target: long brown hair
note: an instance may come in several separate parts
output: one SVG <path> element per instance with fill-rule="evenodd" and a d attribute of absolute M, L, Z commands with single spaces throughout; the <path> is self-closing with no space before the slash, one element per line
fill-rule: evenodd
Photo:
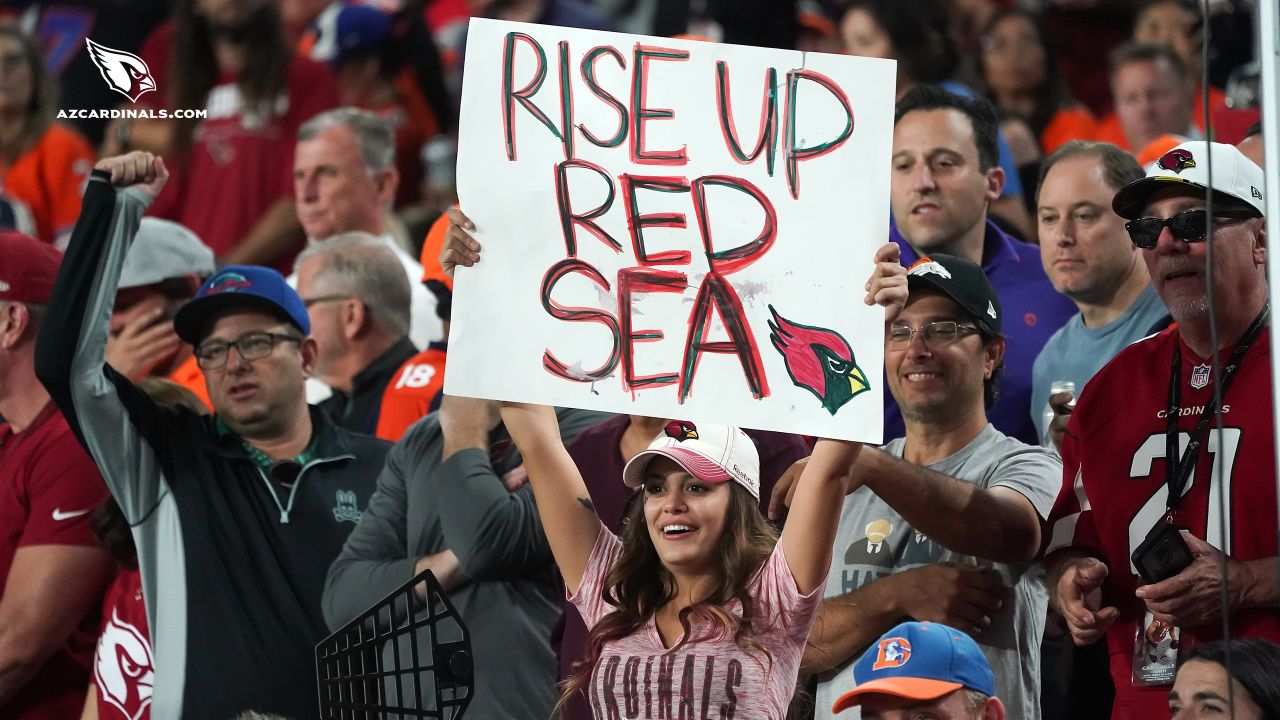
<path fill-rule="evenodd" d="M 732 635 L 736 644 L 748 652 L 758 651 L 772 667 L 772 653 L 752 637 L 756 606 L 746 588 L 773 551 L 778 539 L 777 533 L 765 520 L 758 507 L 758 501 L 737 483 L 729 482 L 730 500 L 716 558 L 717 582 L 706 598 L 680 612 L 679 619 L 685 636 L 668 653 L 675 652 L 689 641 L 694 619 L 710 624 L 714 633 L 720 636 Z M 605 644 L 636 632 L 660 609 L 676 596 L 677 589 L 674 577 L 662 563 L 652 542 L 644 515 L 644 498 L 642 489 L 626 514 L 621 534 L 622 551 L 606 576 L 602 592 L 603 599 L 616 609 L 603 617 L 589 633 L 585 658 L 574 663 L 570 676 L 563 684 L 563 692 L 557 707 L 588 684 Z M 725 609 L 734 598 L 742 605 L 742 615 L 739 619 Z"/>
<path fill-rule="evenodd" d="M 286 73 L 292 54 L 284 33 L 277 2 L 270 0 L 260 5 L 246 22 L 243 37 L 236 39 L 248 49 L 247 63 L 237 80 L 244 108 L 249 112 L 256 107 L 274 114 L 276 97 L 285 86 Z M 214 47 L 214 29 L 195 7 L 198 0 L 182 0 L 176 13 L 170 69 L 175 82 L 173 94 L 174 106 L 180 108 L 206 108 L 209 93 L 216 85 L 219 73 Z M 185 154 L 194 143 L 195 129 L 201 120 L 194 118 L 179 118 L 176 122 L 173 146 L 179 155 Z"/>
<path fill-rule="evenodd" d="M 31 81 L 31 96 L 22 118 L 23 129 L 12 141 L 0 147 L 0 153 L 6 161 L 11 163 L 34 146 L 53 123 L 56 114 L 57 88 L 45 65 L 41 50 L 33 38 L 15 27 L 0 25 L 0 38 L 12 39 L 20 45 L 21 54 L 30 71 Z"/>

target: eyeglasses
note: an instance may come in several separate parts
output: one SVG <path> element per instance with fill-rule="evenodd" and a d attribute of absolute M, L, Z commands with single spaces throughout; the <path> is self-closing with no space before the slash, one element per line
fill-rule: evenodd
<path fill-rule="evenodd" d="M 304 307 L 308 309 L 315 304 L 325 302 L 344 301 L 352 298 L 354 296 L 348 295 L 327 295 L 304 299 L 303 301 Z"/>
<path fill-rule="evenodd" d="M 301 342 L 303 338 L 290 335 L 266 332 L 251 332 L 243 335 L 231 342 L 214 341 L 203 344 L 194 350 L 198 367 L 207 371 L 220 369 L 226 364 L 230 347 L 234 346 L 241 357 L 249 361 L 267 358 L 279 342 Z"/>
<path fill-rule="evenodd" d="M 938 321 L 923 325 L 919 330 L 906 325 L 892 325 L 888 333 L 888 340 L 890 344 L 904 346 L 910 343 L 915 334 L 919 333 L 925 343 L 937 346 L 949 344 L 967 335 L 980 332 L 976 326 L 968 324 L 962 324 L 955 321 Z"/>
<path fill-rule="evenodd" d="M 1208 214 L 1206 210 L 1198 209 L 1184 211 L 1166 219 L 1150 217 L 1139 218 L 1128 221 L 1125 225 L 1133 244 L 1140 249 L 1151 249 L 1155 247 L 1164 227 L 1168 226 L 1174 239 L 1187 243 L 1200 242 L 1205 239 L 1208 225 Z M 1259 216 L 1255 212 L 1247 210 L 1214 210 L 1214 219 L 1251 219 Z"/>

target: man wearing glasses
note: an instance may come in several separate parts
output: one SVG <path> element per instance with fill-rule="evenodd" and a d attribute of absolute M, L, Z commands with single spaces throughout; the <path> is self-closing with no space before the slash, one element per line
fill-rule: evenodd
<path fill-rule="evenodd" d="M 54 289 L 36 351 L 36 372 L 97 464 L 133 529 L 154 645 L 153 717 L 226 718 L 250 709 L 300 718 L 315 716 L 317 699 L 313 646 L 328 634 L 319 605 L 326 573 L 373 492 L 388 444 L 338 429 L 305 402 L 304 379 L 315 363 L 317 350 L 302 301 L 275 270 L 254 266 L 227 266 L 210 277 L 173 318 L 177 336 L 193 346 L 215 414 L 211 417 L 156 404 L 104 360 L 109 319 L 124 261 L 145 211 L 169 178 L 162 160 L 144 152 L 100 160 L 89 182 L 82 211 Z"/>
<path fill-rule="evenodd" d="M 820 673 L 815 716 L 829 719 L 835 699 L 851 688 L 849 665 L 884 632 L 906 619 L 946 623 L 973 635 L 991 664 L 1011 717 L 1039 718 L 1039 657 L 1047 604 L 1044 576 L 1037 562 L 1043 525 L 1060 483 L 1061 463 L 1046 450 L 1023 443 L 998 431 L 989 421 L 985 410 L 996 400 L 1005 351 L 1000 300 L 981 268 L 971 260 L 931 253 L 905 270 L 898 262 L 899 248 L 891 243 L 880 249 L 866 300 L 887 307 L 885 363 L 889 387 L 905 419 L 906 435 L 879 449 L 865 448 L 849 476 L 854 490 L 845 499 L 824 600 L 804 657 L 805 671 Z M 787 494 L 797 472 L 794 466 L 774 489 L 774 505 Z M 877 544 L 887 559 L 869 557 L 868 542 Z"/>
<path fill-rule="evenodd" d="M 1115 195 L 1112 205 L 1144 259 L 1155 287 L 1177 325 L 1126 348 L 1088 383 L 1070 420 L 1063 444 L 1064 482 L 1051 516 L 1052 534 L 1047 553 L 1051 602 L 1062 613 L 1077 646 L 1106 639 L 1116 694 L 1112 717 L 1154 717 L 1164 713 L 1179 651 L 1220 636 L 1223 610 L 1229 613 L 1231 636 L 1280 639 L 1280 589 L 1275 572 L 1277 549 L 1276 495 L 1269 345 L 1263 172 L 1231 145 L 1195 141 L 1174 148 Z M 1221 387 L 1221 429 L 1215 419 L 1214 386 Z M 1208 204 L 1210 165 L 1213 179 L 1212 208 Z"/>
<path fill-rule="evenodd" d="M 317 358 L 312 375 L 331 388 L 334 394 L 317 405 L 341 427 L 374 436 L 378 425 L 384 393 L 402 365 L 419 352 L 408 336 L 410 325 L 410 284 L 394 252 L 381 240 L 366 233 L 352 231 L 311 244 L 296 260 L 297 290 L 311 319 L 311 337 L 317 342 Z"/>

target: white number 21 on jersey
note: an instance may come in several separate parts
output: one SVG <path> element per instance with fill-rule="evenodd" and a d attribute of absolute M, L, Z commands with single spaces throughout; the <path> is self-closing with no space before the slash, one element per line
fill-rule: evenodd
<path fill-rule="evenodd" d="M 1207 542 L 1227 554 L 1231 554 L 1230 517 L 1233 468 L 1242 433 L 1240 428 L 1224 428 L 1220 433 L 1215 429 L 1209 431 L 1206 446 L 1202 450 L 1213 454 L 1205 538 Z M 1155 523 L 1161 520 L 1167 509 L 1168 486 L 1163 481 L 1131 520 L 1128 531 L 1129 537 L 1130 555 L 1145 538 Z M 1166 438 L 1164 433 L 1155 433 L 1148 437 L 1133 456 L 1129 474 L 1131 478 L 1146 478 L 1151 476 L 1153 461 L 1164 458 L 1166 453 Z M 1190 434 L 1182 431 L 1179 435 L 1179 457 L 1190 443 Z M 1184 497 L 1191 491 L 1196 481 L 1196 473 L 1192 472 L 1183 492 Z M 1221 520 L 1223 502 L 1226 508 L 1227 526 L 1223 528 Z M 1137 570 L 1130 559 L 1130 570 L 1136 574 Z M 1221 485 L 1216 481 L 1219 476 L 1223 479 Z M 1219 438 L 1221 438 L 1221 453 L 1219 453 Z"/>

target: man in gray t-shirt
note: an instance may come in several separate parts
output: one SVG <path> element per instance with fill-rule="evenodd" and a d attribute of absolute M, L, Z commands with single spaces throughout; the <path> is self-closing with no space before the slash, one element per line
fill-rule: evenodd
<path fill-rule="evenodd" d="M 906 270 L 897 265 L 896 246 L 885 246 L 878 254 L 869 297 L 888 308 L 885 359 L 889 387 L 903 412 L 907 435 L 879 449 L 863 448 L 850 476 L 853 490 L 845 499 L 824 600 L 804 658 L 805 671 L 819 674 L 816 718 L 833 718 L 832 703 L 855 684 L 848 666 L 879 635 L 905 619 L 945 623 L 973 635 L 993 667 L 998 693 L 1013 718 L 1039 719 L 1039 656 L 1047 604 L 1043 571 L 1037 562 L 1043 525 L 1061 484 L 1061 463 L 1050 453 L 1003 435 L 986 421 L 985 407 L 994 400 L 1005 347 L 999 301 L 980 267 L 970 261 L 934 253 Z"/>

